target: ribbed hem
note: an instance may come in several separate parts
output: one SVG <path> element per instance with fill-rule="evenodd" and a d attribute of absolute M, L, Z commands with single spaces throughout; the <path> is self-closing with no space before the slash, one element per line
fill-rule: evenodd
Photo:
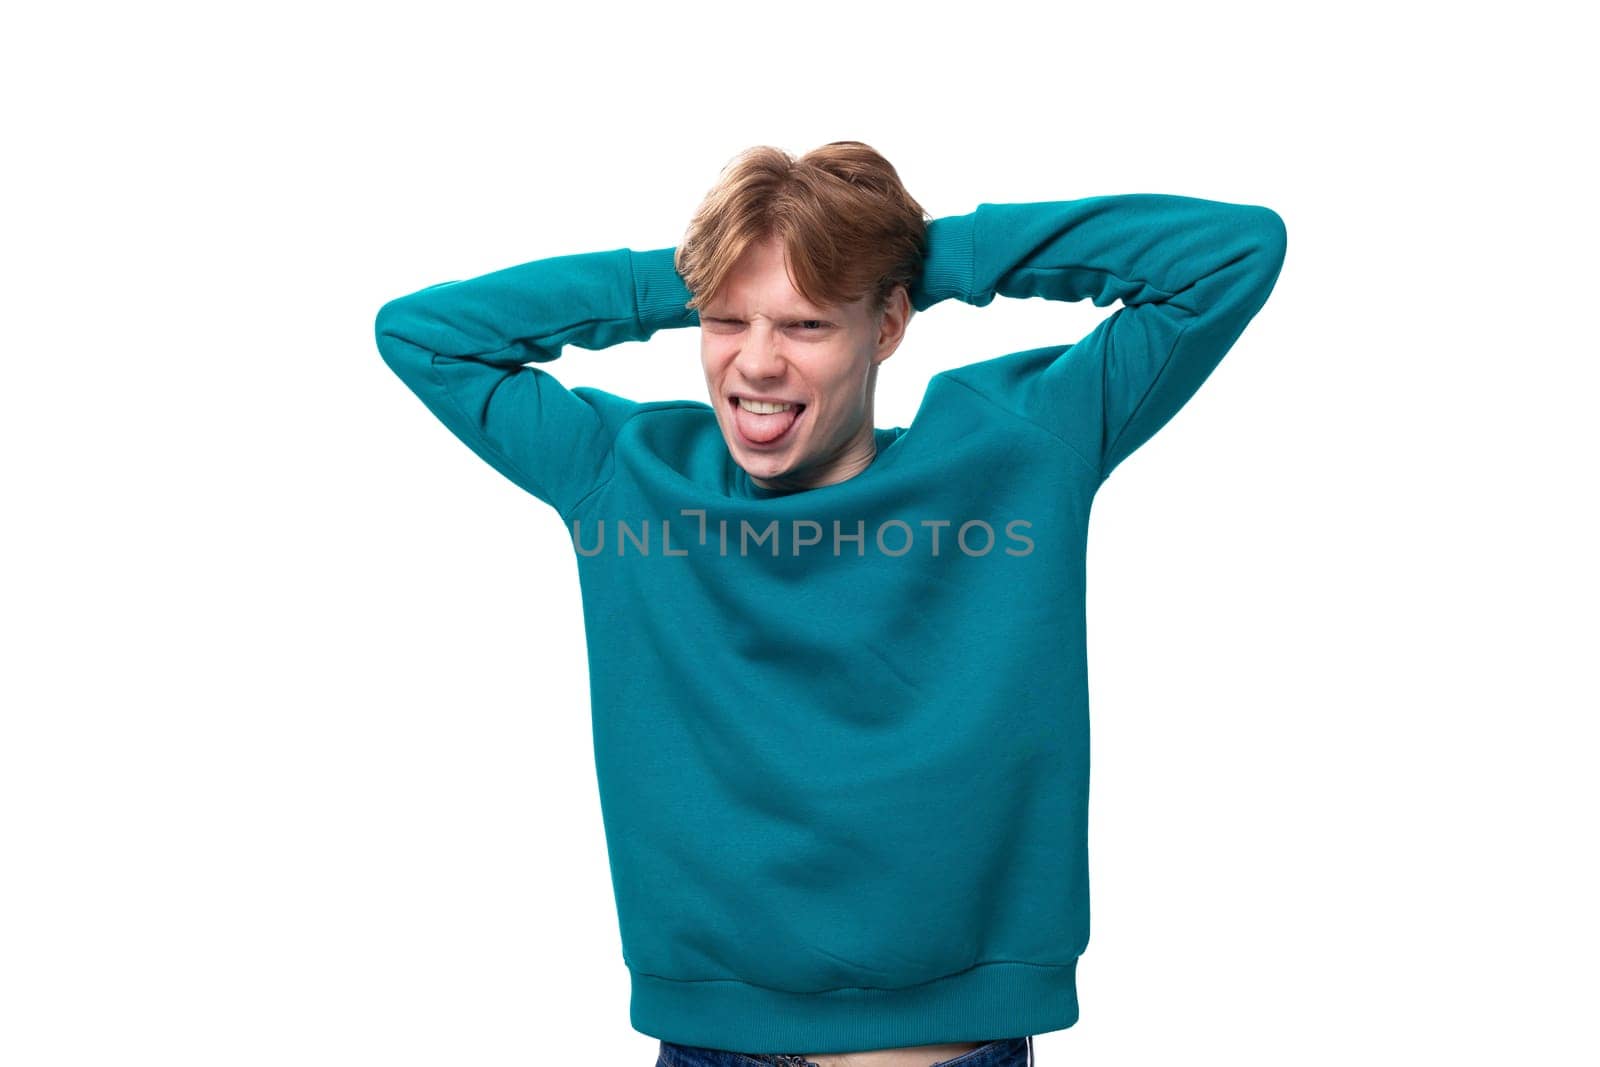
<path fill-rule="evenodd" d="M 1070 1027 L 1079 1018 L 1074 962 L 1064 965 L 1037 965 L 1011 962 L 986 964 L 934 981 L 893 989 L 851 987 L 811 993 L 781 991 L 732 980 L 675 981 L 632 972 L 631 1025 L 639 1032 L 668 1042 L 744 1052 L 841 1052 L 1034 1035 Z"/>
<path fill-rule="evenodd" d="M 970 296 L 974 273 L 974 229 L 976 212 L 963 215 L 939 217 L 926 224 L 928 246 L 919 283 L 913 295 L 913 305 L 918 311 L 945 299 L 954 298 L 966 301 Z"/>
<path fill-rule="evenodd" d="M 641 326 L 648 332 L 663 328 L 680 327 L 698 324 L 698 314 L 684 306 L 693 296 L 674 266 L 675 247 L 647 250 L 628 250 L 634 283 L 636 311 Z"/>

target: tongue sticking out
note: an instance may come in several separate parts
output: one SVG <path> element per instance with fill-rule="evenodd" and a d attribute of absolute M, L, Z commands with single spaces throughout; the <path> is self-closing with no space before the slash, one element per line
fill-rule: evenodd
<path fill-rule="evenodd" d="M 750 440 L 757 443 L 768 443 L 783 435 L 798 417 L 799 409 L 792 406 L 782 411 L 770 414 L 762 414 L 748 411 L 742 405 L 735 403 L 735 417 L 740 432 Z"/>

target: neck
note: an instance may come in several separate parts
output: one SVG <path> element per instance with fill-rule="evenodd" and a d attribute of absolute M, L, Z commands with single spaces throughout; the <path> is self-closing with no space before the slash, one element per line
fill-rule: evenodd
<path fill-rule="evenodd" d="M 876 435 L 869 417 L 861 432 L 854 437 L 830 459 L 822 463 L 773 478 L 761 478 L 751 475 L 751 481 L 762 488 L 781 491 L 794 491 L 817 488 L 845 481 L 858 475 L 868 468 L 877 457 Z"/>

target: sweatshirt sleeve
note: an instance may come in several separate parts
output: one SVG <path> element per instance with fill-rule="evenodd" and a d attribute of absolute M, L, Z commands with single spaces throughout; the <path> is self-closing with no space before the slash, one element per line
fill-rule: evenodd
<path fill-rule="evenodd" d="M 647 340 L 657 329 L 695 325 L 699 316 L 685 306 L 691 294 L 674 266 L 673 247 L 641 251 L 625 248 L 540 259 L 470 279 L 436 284 L 383 304 L 375 320 L 376 343 L 383 360 L 450 431 L 480 457 L 527 492 L 554 507 L 563 516 L 609 476 L 612 444 L 618 429 L 640 404 L 593 387 L 566 388 L 548 371 L 527 364 L 554 361 L 568 344 L 593 351 L 623 342 Z"/>
<path fill-rule="evenodd" d="M 950 297 L 984 307 L 997 295 L 1122 305 L 1078 342 L 1021 352 L 964 369 L 959 377 L 1003 407 L 1057 435 L 1103 481 L 1118 464 L 1165 425 L 1207 378 L 1271 294 L 1286 254 L 1285 222 L 1270 208 L 1163 194 L 1125 194 L 1046 202 L 979 205 L 972 213 L 931 220 L 923 271 L 911 303 L 919 310 Z"/>

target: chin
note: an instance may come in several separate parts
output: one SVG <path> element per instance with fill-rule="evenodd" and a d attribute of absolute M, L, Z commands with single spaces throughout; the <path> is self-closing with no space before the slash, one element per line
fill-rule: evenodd
<path fill-rule="evenodd" d="M 776 459 L 769 456 L 753 455 L 741 455 L 737 450 L 734 454 L 738 463 L 749 475 L 769 479 L 775 479 L 785 476 L 794 468 L 794 464 Z"/>

